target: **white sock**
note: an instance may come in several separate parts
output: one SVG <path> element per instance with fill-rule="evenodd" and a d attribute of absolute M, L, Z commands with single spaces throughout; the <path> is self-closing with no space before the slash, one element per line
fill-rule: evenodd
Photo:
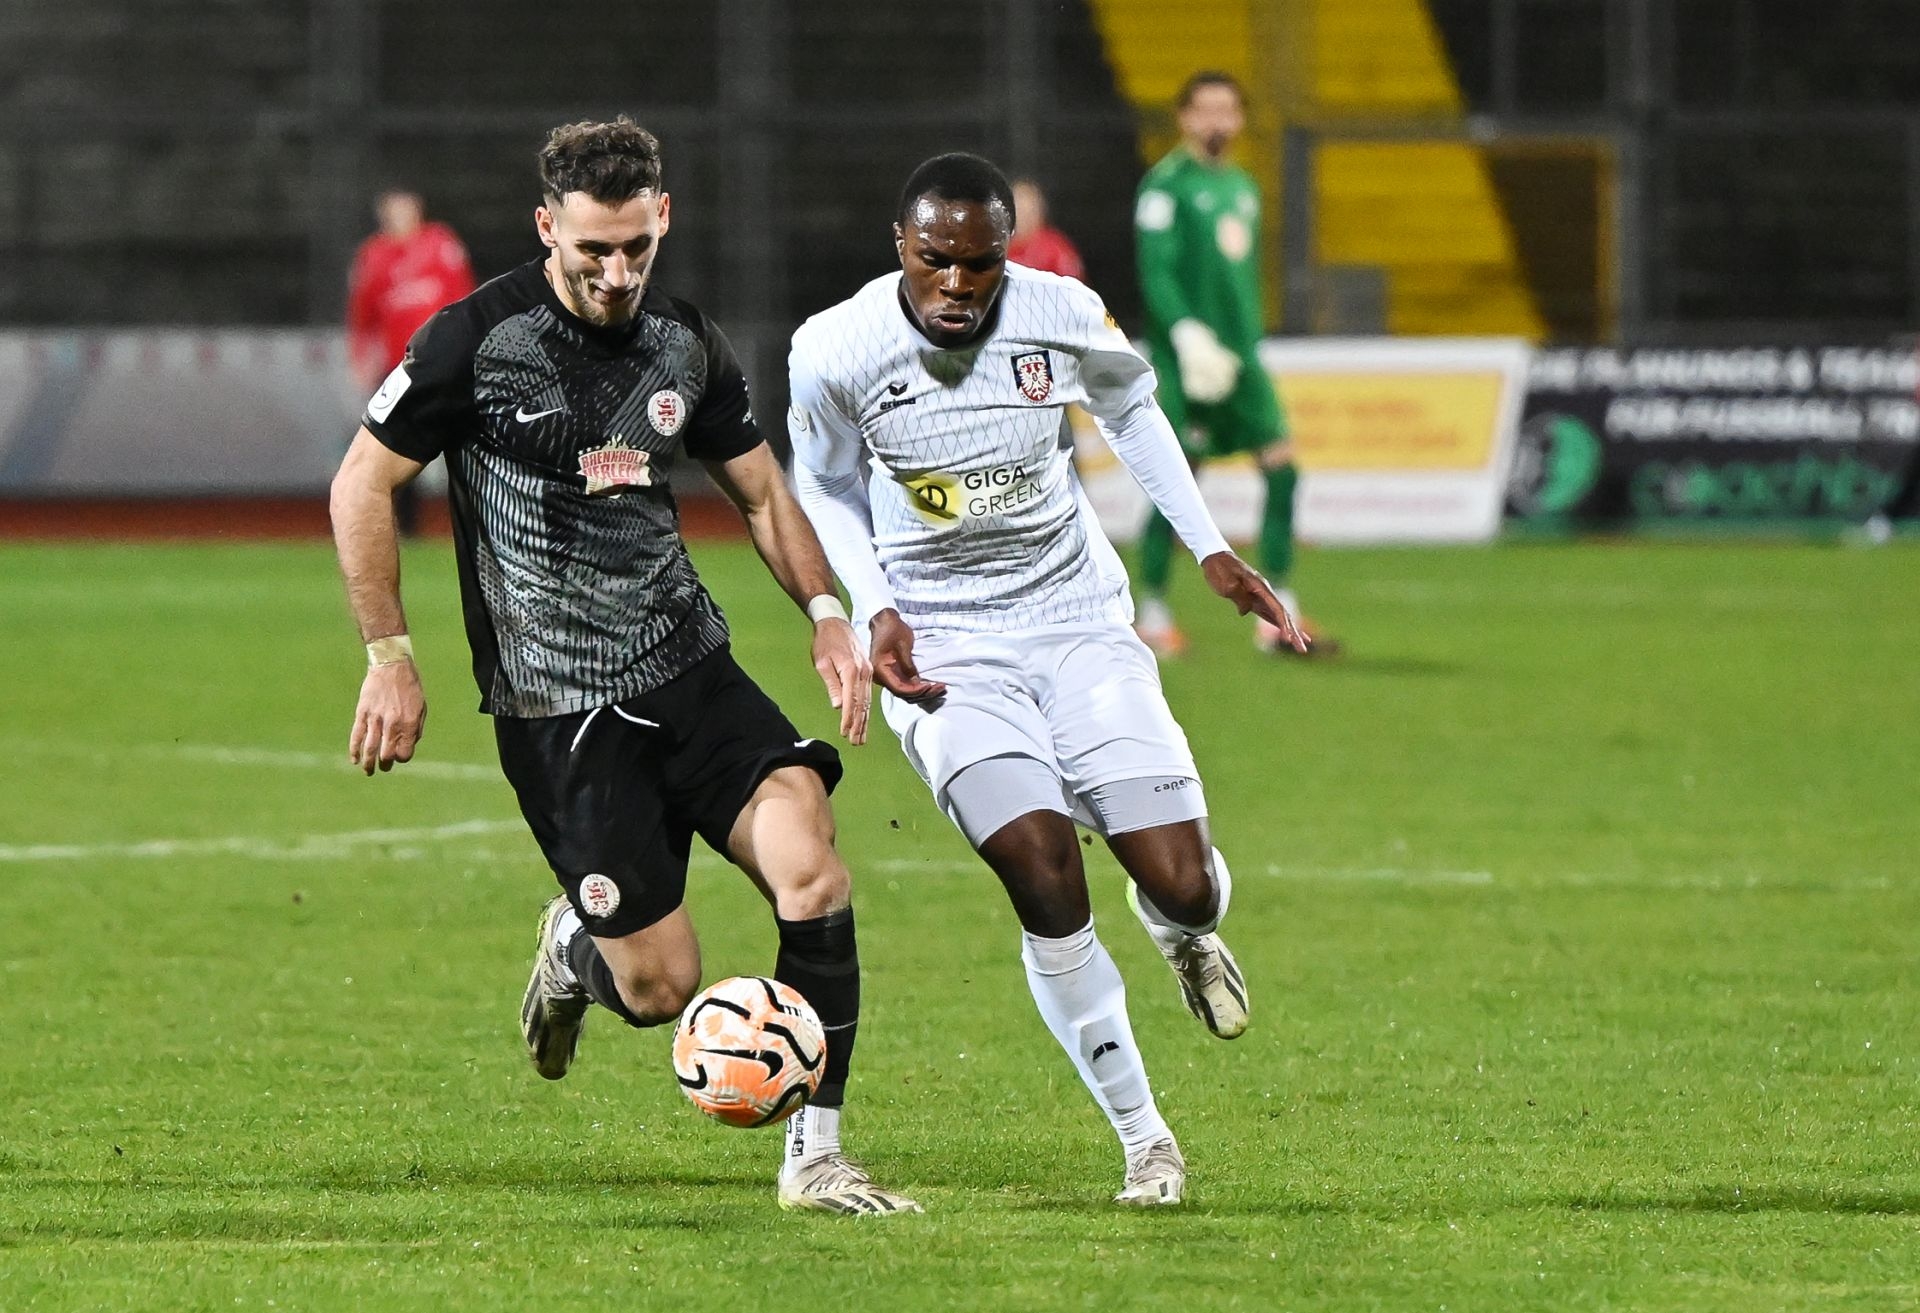
<path fill-rule="evenodd" d="M 576 910 L 569 904 L 560 914 L 556 921 L 555 941 L 560 950 L 557 956 L 557 972 L 562 984 L 570 989 L 578 990 L 583 988 L 571 965 L 569 947 L 574 937 L 584 929 Z"/>
<path fill-rule="evenodd" d="M 785 1153 L 783 1171 L 841 1152 L 839 1126 L 841 1109 L 810 1105 L 804 1105 L 786 1121 Z"/>
<path fill-rule="evenodd" d="M 1217 929 L 1230 904 L 1232 885 L 1230 870 L 1218 848 L 1211 850 L 1210 874 L 1217 893 L 1216 913 L 1210 922 L 1199 926 L 1188 926 L 1174 921 L 1159 910 L 1143 891 L 1136 888 L 1135 894 L 1151 937 L 1157 945 L 1166 950 L 1174 949 L 1185 939 L 1210 933 Z"/>
<path fill-rule="evenodd" d="M 1022 956 L 1031 990 L 1043 1020 L 1074 1063 L 1088 1089 L 1118 1135 L 1128 1157 L 1170 1133 L 1156 1106 L 1126 1012 L 1124 983 L 1112 959 L 1096 937 L 1091 919 L 1083 929 L 1061 939 L 1047 939 L 1023 932 Z"/>

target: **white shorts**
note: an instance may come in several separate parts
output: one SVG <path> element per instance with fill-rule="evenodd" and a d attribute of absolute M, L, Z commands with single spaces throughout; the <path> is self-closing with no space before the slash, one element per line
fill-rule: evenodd
<path fill-rule="evenodd" d="M 882 691 L 883 715 L 901 740 L 907 759 L 951 815 L 946 788 L 961 770 L 996 756 L 1028 756 L 1050 766 L 1062 785 L 1064 812 L 1087 822 L 1089 791 L 1117 781 L 1153 777 L 1199 777 L 1187 740 L 1166 704 L 1153 655 L 1127 625 L 1107 623 L 1050 626 L 999 634 L 949 633 L 915 637 L 914 659 L 921 676 L 947 685 L 946 697 L 930 705 L 914 704 Z"/>

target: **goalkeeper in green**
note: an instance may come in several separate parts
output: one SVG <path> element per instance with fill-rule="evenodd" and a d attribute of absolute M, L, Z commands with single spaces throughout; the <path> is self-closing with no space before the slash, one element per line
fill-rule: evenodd
<path fill-rule="evenodd" d="M 1146 174 L 1137 193 L 1135 225 L 1150 358 L 1159 379 L 1158 400 L 1192 460 L 1251 452 L 1266 484 L 1258 560 L 1283 603 L 1298 618 L 1298 603 L 1285 585 L 1293 555 L 1292 516 L 1297 475 L 1285 423 L 1271 381 L 1257 359 L 1257 344 L 1264 330 L 1258 258 L 1259 190 L 1252 176 L 1226 158 L 1245 123 L 1241 85 L 1229 73 L 1197 72 L 1184 83 L 1177 105 L 1181 142 Z M 1173 558 L 1173 530 L 1156 509 L 1144 528 L 1138 576 L 1143 586 L 1136 629 L 1156 654 L 1177 656 L 1186 646 L 1165 599 Z M 1257 620 L 1256 641 L 1265 651 L 1293 652 L 1269 623 Z M 1335 647 L 1326 639 L 1314 640 L 1323 655 Z"/>

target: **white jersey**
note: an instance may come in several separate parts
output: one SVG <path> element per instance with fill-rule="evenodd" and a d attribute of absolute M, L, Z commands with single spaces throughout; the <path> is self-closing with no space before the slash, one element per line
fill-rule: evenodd
<path fill-rule="evenodd" d="M 861 620 L 889 605 L 915 630 L 992 632 L 1069 623 L 1131 620 L 1126 575 L 1079 491 L 1061 436 L 1065 406 L 1080 403 L 1109 431 L 1136 429 L 1143 414 L 1159 420 L 1154 439 L 1187 475 L 1184 460 L 1153 400 L 1154 376 L 1095 294 L 1077 281 L 1009 263 L 989 333 L 962 349 L 937 348 L 921 334 L 899 301 L 900 274 L 875 279 L 849 299 L 809 319 L 792 338 L 790 424 L 799 490 Z M 1219 535 L 1208 519 L 1199 535 L 1210 548 Z M 1181 535 L 1194 545 L 1191 510 Z M 858 560 L 853 537 L 866 538 Z"/>

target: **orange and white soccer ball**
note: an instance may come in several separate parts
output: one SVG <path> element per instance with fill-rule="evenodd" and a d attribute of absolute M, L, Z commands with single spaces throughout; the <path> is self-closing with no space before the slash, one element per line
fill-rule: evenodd
<path fill-rule="evenodd" d="M 721 980 L 693 998 L 677 1023 L 673 1045 L 674 1071 L 686 1095 L 701 1111 L 732 1126 L 751 1127 L 771 1124 L 789 1117 L 816 1092 L 822 1076 L 826 1054 L 824 1031 L 816 1012 L 798 992 L 783 983 L 764 977 L 738 976 Z"/>

